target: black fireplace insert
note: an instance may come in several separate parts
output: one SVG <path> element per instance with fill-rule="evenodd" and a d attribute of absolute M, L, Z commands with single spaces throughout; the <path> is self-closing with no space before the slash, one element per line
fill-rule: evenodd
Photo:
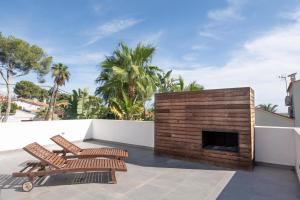
<path fill-rule="evenodd" d="M 216 150 L 220 151 L 239 152 L 239 137 L 237 132 L 232 132 L 212 131 L 208 131 L 204 130 L 206 131 L 202 131 L 202 147 L 205 149 Z"/>

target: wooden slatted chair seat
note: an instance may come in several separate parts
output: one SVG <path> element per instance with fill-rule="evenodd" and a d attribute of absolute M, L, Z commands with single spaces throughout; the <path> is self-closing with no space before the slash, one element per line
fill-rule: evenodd
<path fill-rule="evenodd" d="M 53 141 L 58 145 L 62 147 L 66 152 L 69 152 L 76 156 L 83 158 L 90 157 L 94 158 L 97 157 L 119 158 L 124 158 L 128 157 L 128 152 L 124 150 L 116 148 L 94 148 L 82 149 L 74 144 L 67 140 L 63 137 L 59 135 L 55 135 L 57 136 L 54 136 L 50 139 Z"/>
<path fill-rule="evenodd" d="M 105 169 L 109 170 L 110 169 L 118 171 L 127 171 L 126 166 L 124 161 L 122 160 L 106 159 L 78 159 L 68 160 L 46 149 L 37 143 L 33 143 L 28 145 L 23 149 L 25 150 L 32 155 L 42 161 L 58 169 L 83 169 L 81 170 L 90 169 Z"/>
<path fill-rule="evenodd" d="M 117 183 L 115 173 L 117 171 L 127 171 L 127 169 L 124 160 L 108 159 L 75 159 L 69 160 L 50 151 L 46 149 L 37 143 L 32 143 L 23 148 L 26 151 L 41 161 L 42 162 L 34 162 L 28 163 L 23 169 L 18 172 L 14 172 L 13 175 L 15 177 L 28 177 L 29 181 L 24 182 L 22 186 L 23 190 L 28 192 L 32 190 L 33 186 L 33 181 L 34 177 L 39 177 L 48 175 L 75 172 L 85 172 L 108 171 L 111 175 L 111 179 L 110 183 Z"/>
<path fill-rule="evenodd" d="M 128 157 L 128 152 L 121 149 L 115 148 L 92 148 L 88 149 L 83 149 L 79 154 L 79 155 L 88 156 L 93 156 L 102 155 L 104 157 L 108 157 L 113 156 L 117 157 L 122 158 Z"/>
<path fill-rule="evenodd" d="M 77 159 L 75 160 L 69 160 L 64 167 L 64 169 L 84 169 L 82 170 L 91 169 L 103 169 L 108 170 L 113 169 L 117 171 L 126 171 L 126 166 L 124 162 L 125 161 L 120 160 L 102 159 Z"/>

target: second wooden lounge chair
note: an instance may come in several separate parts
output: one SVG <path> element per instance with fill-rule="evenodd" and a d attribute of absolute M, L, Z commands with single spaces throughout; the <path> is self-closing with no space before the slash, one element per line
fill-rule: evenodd
<path fill-rule="evenodd" d="M 13 173 L 13 177 L 28 177 L 29 181 L 26 181 L 22 186 L 23 190 L 29 192 L 33 187 L 33 181 L 35 177 L 40 177 L 55 174 L 65 173 L 86 172 L 90 172 L 107 171 L 111 173 L 111 179 L 110 183 L 116 183 L 115 171 L 127 171 L 127 169 L 124 160 L 108 159 L 74 159 L 68 160 L 46 149 L 37 143 L 32 143 L 23 148 L 26 151 L 41 161 L 39 162 L 35 162 L 27 163 L 27 166 L 20 171 Z"/>
<path fill-rule="evenodd" d="M 66 156 L 66 153 L 70 153 L 74 155 L 73 157 L 80 158 L 89 158 L 104 157 L 109 158 L 120 159 L 128 157 L 128 152 L 125 150 L 120 149 L 116 148 L 94 148 L 82 149 L 74 144 L 63 137 L 59 135 L 55 135 L 50 139 L 55 142 L 55 143 L 63 148 L 63 150 L 61 151 L 53 151 L 56 153 L 61 153 Z"/>

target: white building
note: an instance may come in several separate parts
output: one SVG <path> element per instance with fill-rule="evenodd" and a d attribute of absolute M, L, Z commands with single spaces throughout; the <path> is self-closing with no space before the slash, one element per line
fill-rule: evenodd
<path fill-rule="evenodd" d="M 290 83 L 287 89 L 288 94 L 285 99 L 285 105 L 288 106 L 288 116 L 286 116 L 279 114 L 266 111 L 256 108 L 255 117 L 256 126 L 266 126 L 287 127 L 300 127 L 300 80 L 296 80 L 296 76 L 295 78 L 296 73 L 289 75 L 291 79 Z"/>
<path fill-rule="evenodd" d="M 256 126 L 267 126 L 286 127 L 293 127 L 295 126 L 294 121 L 294 119 L 280 114 L 267 111 L 264 110 L 259 108 L 256 108 L 255 111 L 255 116 Z"/>
<path fill-rule="evenodd" d="M 286 105 L 289 106 L 289 116 L 293 118 L 294 118 L 295 127 L 300 127 L 300 80 L 298 80 L 292 79 L 292 80 L 288 88 L 288 94 L 289 94 L 286 98 Z"/>
<path fill-rule="evenodd" d="M 16 113 L 14 115 L 10 115 L 8 118 L 7 122 L 16 122 L 29 121 L 33 121 L 36 115 L 35 113 L 19 110 L 16 110 Z"/>
<path fill-rule="evenodd" d="M 38 100 L 34 99 L 35 100 L 27 99 L 20 98 L 14 101 L 14 103 L 15 103 L 22 108 L 22 110 L 30 112 L 36 112 L 48 106 L 47 104 L 43 102 L 39 102 Z"/>

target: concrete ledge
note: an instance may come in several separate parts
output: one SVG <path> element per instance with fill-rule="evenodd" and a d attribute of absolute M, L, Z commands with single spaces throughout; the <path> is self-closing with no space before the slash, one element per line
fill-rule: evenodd
<path fill-rule="evenodd" d="M 105 140 L 95 139 L 85 139 L 82 141 L 87 142 L 92 141 L 96 141 L 100 143 L 107 144 L 111 144 L 126 146 L 131 147 L 135 147 L 143 149 L 151 150 L 155 150 L 153 149 L 155 148 L 146 146 L 131 144 L 118 142 Z"/>
<path fill-rule="evenodd" d="M 284 165 L 276 164 L 261 162 L 255 162 L 255 166 L 263 166 L 275 168 L 284 169 L 295 171 L 295 167 L 294 166 Z"/>

